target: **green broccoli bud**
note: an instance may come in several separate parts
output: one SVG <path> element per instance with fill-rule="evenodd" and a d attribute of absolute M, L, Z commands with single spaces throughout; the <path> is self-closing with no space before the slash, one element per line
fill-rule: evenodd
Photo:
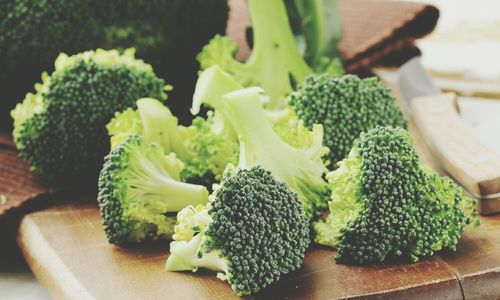
<path fill-rule="evenodd" d="M 98 200 L 104 228 L 110 243 L 118 244 L 137 243 L 146 240 L 169 239 L 173 236 L 176 219 L 174 215 L 168 214 L 177 212 L 187 206 L 206 203 L 208 199 L 208 190 L 203 186 L 180 182 L 180 173 L 185 165 L 173 154 L 165 155 L 163 149 L 156 143 L 147 144 L 142 137 L 137 135 L 130 135 L 125 141 L 107 155 L 99 177 L 99 189 Z"/>
<path fill-rule="evenodd" d="M 115 147 L 130 134 L 137 134 L 142 135 L 147 143 L 158 143 L 163 149 L 165 154 L 174 153 L 184 162 L 185 167 L 181 173 L 182 181 L 210 186 L 215 182 L 220 180 L 228 163 L 236 163 L 238 159 L 238 143 L 221 133 L 216 132 L 217 121 L 211 113 L 204 119 L 199 117 L 194 119 L 192 125 L 187 127 L 178 124 L 178 119 L 159 101 L 152 99 L 139 99 L 137 103 L 137 111 L 129 109 L 121 113 L 117 113 L 107 126 L 108 132 L 111 136 L 111 146 Z"/>
<path fill-rule="evenodd" d="M 209 187 L 216 182 L 220 181 L 225 170 L 228 164 L 237 164 L 239 157 L 239 145 L 237 140 L 230 139 L 222 132 L 217 132 L 217 120 L 214 115 L 209 112 L 207 119 L 196 117 L 193 121 L 191 126 L 187 127 L 185 146 L 194 154 L 186 161 L 186 166 L 181 175 L 183 179 L 189 182 L 201 184 Z"/>
<path fill-rule="evenodd" d="M 276 180 L 270 172 L 258 166 L 247 170 L 239 169 L 225 175 L 221 183 L 210 197 L 210 201 L 204 206 L 189 206 L 178 213 L 179 224 L 175 228 L 174 240 L 171 244 L 170 253 L 166 265 L 167 271 L 195 271 L 199 268 L 205 268 L 218 272 L 217 278 L 228 281 L 234 291 L 239 295 L 252 294 L 279 280 L 283 275 L 299 268 L 309 243 L 309 223 L 294 193 L 289 190 L 285 184 Z"/>
<path fill-rule="evenodd" d="M 296 148 L 306 149 L 310 147 L 314 144 L 316 136 L 320 135 L 322 130 L 322 126 L 314 126 L 312 130 L 310 130 L 305 126 L 303 121 L 299 119 L 295 112 L 291 109 L 284 109 L 277 118 L 270 118 L 272 123 L 273 128 L 276 133 L 279 137 L 290 145 Z"/>
<path fill-rule="evenodd" d="M 333 191 L 329 205 L 330 215 L 325 219 L 314 223 L 315 242 L 338 248 L 337 258 L 338 262 L 364 264 L 388 261 L 398 258 L 415 261 L 445 248 L 455 251 L 458 240 L 466 227 L 475 217 L 474 202 L 464 196 L 461 188 L 448 178 L 439 175 L 422 167 L 408 132 L 402 128 L 384 127 L 376 127 L 359 136 L 347 158 L 340 162 L 338 168 L 326 176 Z"/>
<path fill-rule="evenodd" d="M 138 111 L 132 108 L 128 108 L 122 112 L 115 112 L 114 118 L 106 125 L 106 128 L 110 137 L 110 143 L 111 149 L 114 149 L 120 145 L 129 135 L 134 134 L 140 134 L 143 132 L 143 128 L 141 119 L 140 115 Z"/>
<path fill-rule="evenodd" d="M 217 36 L 203 48 L 197 58 L 202 68 L 206 69 L 216 64 L 232 76 L 244 87 L 261 86 L 272 99 L 266 106 L 270 109 L 279 109 L 286 106 L 286 97 L 293 89 L 293 83 L 302 83 L 308 75 L 313 73 L 304 60 L 297 46 L 291 29 L 283 0 L 268 1 L 256 0 L 249 0 L 249 6 L 253 29 L 254 45 L 251 55 L 245 63 L 238 62 L 233 56 L 237 49 L 237 45 L 228 38 Z"/>
<path fill-rule="evenodd" d="M 351 149 L 355 140 L 361 133 L 377 126 L 389 126 L 407 128 L 407 123 L 396 104 L 390 89 L 375 78 L 361 79 L 354 75 L 346 75 L 342 77 L 337 77 L 333 75 L 323 74 L 316 77 L 312 76 L 307 78 L 305 83 L 290 95 L 290 105 L 296 112 L 300 119 L 304 121 L 305 125 L 310 129 L 317 124 L 322 124 L 324 129 L 324 144 L 330 151 L 327 157 L 331 164 L 331 168 L 335 169 L 338 162 L 345 158 Z"/>
<path fill-rule="evenodd" d="M 27 95 L 23 103 L 18 104 L 11 114 L 14 120 L 13 136 L 21 158 L 29 163 L 32 169 L 48 182 L 56 182 L 60 184 L 76 180 L 95 178 L 102 163 L 102 159 L 108 150 L 105 125 L 116 111 L 120 111 L 133 106 L 138 98 L 149 96 L 164 100 L 166 99 L 164 81 L 155 76 L 150 65 L 134 58 L 134 50 L 130 49 L 121 54 L 115 50 L 106 51 L 99 49 L 70 56 L 62 54 L 56 59 L 54 72 L 50 76 L 43 74 L 43 83 L 35 85 L 36 93 Z"/>
<path fill-rule="evenodd" d="M 197 86 L 208 87 L 213 86 L 213 91 L 208 88 L 195 91 L 195 97 L 199 103 L 204 102 L 214 107 L 216 111 L 225 117 L 237 134 L 240 144 L 239 168 L 249 168 L 259 165 L 270 171 L 277 179 L 286 183 L 290 189 L 298 194 L 298 198 L 303 202 L 304 209 L 310 218 L 317 215 L 327 206 L 329 188 L 322 176 L 327 170 L 322 158 L 327 152 L 326 148 L 322 146 L 322 140 L 323 134 L 321 125 L 317 125 L 313 130 L 310 145 L 306 148 L 295 148 L 283 140 L 275 131 L 262 106 L 262 96 L 260 88 L 249 88 L 235 91 L 224 94 L 217 92 L 229 90 L 226 86 L 230 87 L 234 86 L 234 80 L 217 66 L 213 66 L 201 74 Z"/>

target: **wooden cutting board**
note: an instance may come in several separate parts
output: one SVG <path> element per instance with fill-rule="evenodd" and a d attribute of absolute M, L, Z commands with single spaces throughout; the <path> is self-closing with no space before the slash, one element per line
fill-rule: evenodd
<path fill-rule="evenodd" d="M 55 298 L 63 299 L 237 299 L 227 283 L 219 280 L 211 272 L 185 273 L 163 271 L 168 252 L 168 244 L 125 249 L 108 244 L 101 226 L 98 210 L 94 204 L 71 204 L 52 208 L 27 215 L 21 223 L 18 239 L 25 258 L 36 276 L 48 289 Z M 336 264 L 334 259 L 336 252 L 325 247 L 312 247 L 308 252 L 302 268 L 254 297 L 261 299 L 332 299 L 368 296 L 376 298 L 425 299 L 483 299 L 500 297 L 500 217 L 482 217 L 483 227 L 470 231 L 460 240 L 457 253 L 443 253 L 415 264 L 362 267 Z"/>

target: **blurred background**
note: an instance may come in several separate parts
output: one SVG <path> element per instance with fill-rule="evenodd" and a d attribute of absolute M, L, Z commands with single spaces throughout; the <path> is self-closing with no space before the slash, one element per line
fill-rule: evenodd
<path fill-rule="evenodd" d="M 419 2 L 433 4 L 440 10 L 440 16 L 436 27 L 431 34 L 417 40 L 415 44 L 422 53 L 423 64 L 432 74 L 441 89 L 454 91 L 464 97 L 474 96 L 482 98 L 473 102 L 466 99 L 460 102 L 462 116 L 484 144 L 500 154 L 500 1 L 493 0 L 460 1 L 452 0 L 419 0 Z M 225 12 L 216 7 L 206 8 L 202 14 L 181 16 L 180 23 L 192 30 L 192 36 L 177 38 L 183 42 L 165 56 L 163 61 L 149 61 L 159 65 L 159 74 L 175 85 L 175 91 L 172 97 L 173 110 L 177 112 L 185 111 L 189 105 L 193 81 L 197 67 L 192 58 L 202 45 L 213 35 L 224 30 L 223 22 L 214 26 L 189 27 L 193 20 L 209 23 L 213 20 L 211 12 L 218 9 L 223 16 Z M 13 217 L 0 223 L 0 235 L 3 240 L 0 247 L 0 299 L 49 299 L 48 293 L 35 279 L 24 262 L 15 242 L 15 235 L 17 220 Z M 378 64 L 362 68 L 353 64 L 362 73 L 374 72 L 389 81 L 394 79 L 395 74 L 393 69 L 381 65 L 380 60 Z M 5 77 L 8 71 L 2 69 L 3 88 L 12 85 L 16 88 L 22 84 L 21 79 L 16 77 L 11 78 Z M 41 69 L 47 66 L 37 57 L 17 57 L 26 62 L 21 64 L 23 68 L 30 68 L 35 61 Z M 129 36 L 124 31 L 115 33 L 124 45 L 128 44 L 127 39 L 137 39 L 142 43 L 151 43 L 146 39 L 141 39 L 137 36 Z M 385 60 L 397 65 L 416 52 L 411 52 L 400 56 L 393 54 Z M 23 96 L 25 92 L 14 89 L 7 95 L 13 100 Z M 1 116 L 1 126 L 5 129 L 11 121 L 4 112 Z M 31 82 L 39 80 L 40 72 L 23 76 Z M 244 29 L 243 22 L 239 26 L 228 28 L 238 36 Z M 133 26 L 140 25 L 147 32 L 148 24 L 142 24 L 140 18 L 135 20 Z M 152 57 L 158 53 L 139 52 L 139 56 Z M 0 44 L 12 37 L 0 36 Z M 30 47 L 20 45 L 19 54 Z M 200 6 L 203 1 L 185 1 Z M 231 18 L 245 18 L 245 14 L 237 14 Z M 168 23 L 164 30 L 170 30 L 174 25 Z M 240 57 L 248 55 L 243 47 Z M 3 105 L 12 105 L 12 101 L 3 101 Z M 211 27 L 212 31 L 198 30 Z M 5 60 L 8 54 L 4 54 L 0 61 Z M 9 53 L 12 57 L 18 53 Z M 174 31 L 166 34 L 175 35 Z M 34 34 L 28 31 L 27 36 Z M 0 11 L 0 19 L 4 15 Z"/>

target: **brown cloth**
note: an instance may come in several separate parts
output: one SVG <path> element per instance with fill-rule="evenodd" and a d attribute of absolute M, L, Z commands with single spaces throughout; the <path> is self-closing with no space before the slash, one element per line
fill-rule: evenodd
<path fill-rule="evenodd" d="M 414 44 L 415 39 L 422 37 L 430 33 L 435 28 L 439 15 L 438 9 L 430 5 L 419 3 L 398 1 L 376 0 L 340 0 L 340 10 L 344 33 L 339 47 L 344 59 L 346 70 L 350 73 L 358 73 L 375 66 L 398 66 L 421 52 Z"/>
<path fill-rule="evenodd" d="M 421 52 L 414 44 L 415 39 L 428 35 L 435 27 L 440 14 L 437 8 L 426 4 L 403 1 L 377 0 L 340 0 L 340 13 L 343 26 L 343 36 L 339 48 L 344 60 L 346 71 L 350 73 L 366 74 L 373 66 L 398 66 Z M 245 29 L 250 23 L 245 0 L 230 0 L 231 10 L 227 33 L 237 41 L 241 48 L 237 55 L 237 59 L 245 59 L 250 53 L 245 37 Z"/>
<path fill-rule="evenodd" d="M 29 165 L 21 160 L 18 156 L 17 152 L 8 134 L 0 134 L 0 219 L 8 212 L 14 210 L 22 205 L 32 202 L 43 197 L 41 196 L 48 196 L 55 192 L 54 188 L 47 187 L 42 184 L 30 170 Z"/>

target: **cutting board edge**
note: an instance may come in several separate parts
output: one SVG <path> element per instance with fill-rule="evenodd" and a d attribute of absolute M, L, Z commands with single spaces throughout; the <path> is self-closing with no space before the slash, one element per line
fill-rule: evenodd
<path fill-rule="evenodd" d="M 73 299 L 77 300 L 94 299 L 79 282 L 74 275 L 65 265 L 55 253 L 54 251 L 50 251 L 51 247 L 43 237 L 38 227 L 34 225 L 33 220 L 29 217 L 24 216 L 21 221 L 18 232 L 17 242 L 24 257 L 28 265 L 37 279 L 45 286 L 54 299 Z M 26 240 L 30 241 L 32 247 L 26 247 Z M 62 277 L 66 280 L 57 280 Z M 64 287 L 60 284 L 64 281 Z"/>

